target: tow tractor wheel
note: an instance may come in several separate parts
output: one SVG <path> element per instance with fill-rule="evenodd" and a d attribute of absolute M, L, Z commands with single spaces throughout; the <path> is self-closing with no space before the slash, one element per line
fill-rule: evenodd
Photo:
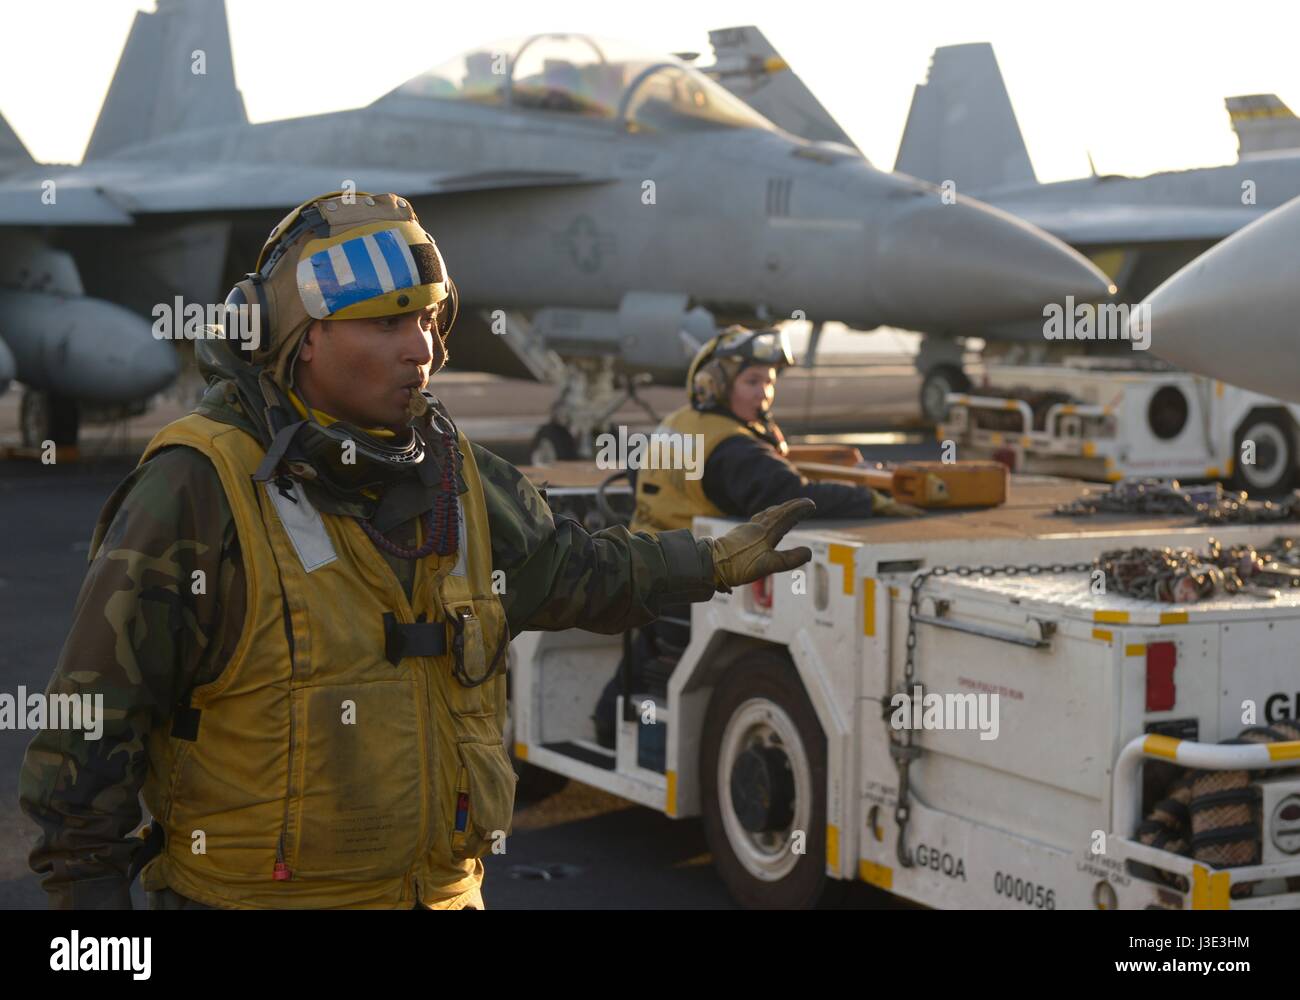
<path fill-rule="evenodd" d="M 568 430 L 558 423 L 550 422 L 539 428 L 532 441 L 530 452 L 531 465 L 548 465 L 558 461 L 576 460 L 578 453 L 576 442 Z"/>
<path fill-rule="evenodd" d="M 79 429 L 79 412 L 76 400 L 30 389 L 23 389 L 20 405 L 20 432 L 23 446 L 29 448 L 40 448 L 47 439 L 58 445 L 76 445 Z"/>
<path fill-rule="evenodd" d="M 1263 410 L 1252 413 L 1243 423 L 1236 437 L 1236 450 L 1234 456 L 1234 483 L 1246 491 L 1253 497 L 1279 494 L 1291 488 L 1296 479 L 1296 454 L 1290 421 L 1282 414 L 1274 410 Z M 1242 448 L 1245 441 L 1254 442 L 1254 462 L 1250 465 L 1242 461 Z"/>
<path fill-rule="evenodd" d="M 826 739 L 790 659 L 776 651 L 761 650 L 742 658 L 728 670 L 713 694 L 706 716 L 700 762 L 705 832 L 717 868 L 733 897 L 746 908 L 808 908 L 833 902 L 845 885 L 826 877 Z"/>
<path fill-rule="evenodd" d="M 948 407 L 946 396 L 948 392 L 964 392 L 970 388 L 970 381 L 957 365 L 936 365 L 925 374 L 920 391 L 920 403 L 923 416 L 926 421 L 937 424 L 946 418 Z"/>

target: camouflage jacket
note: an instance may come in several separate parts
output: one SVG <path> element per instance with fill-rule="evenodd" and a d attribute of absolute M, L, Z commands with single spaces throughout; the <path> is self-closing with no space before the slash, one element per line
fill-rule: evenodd
<path fill-rule="evenodd" d="M 189 691 L 218 677 L 234 651 L 244 620 L 245 589 L 239 542 L 218 473 L 205 456 L 187 447 L 164 449 L 131 473 L 107 502 L 92 540 L 90 566 L 77 600 L 72 626 L 46 693 L 103 696 L 103 737 L 89 741 L 80 730 L 43 729 L 28 747 L 20 776 L 20 805 L 42 830 L 29 858 L 55 908 L 129 908 L 133 858 L 142 846 L 140 792 L 147 770 L 146 737 L 153 727 L 170 726 L 174 708 L 188 704 Z M 611 634 L 654 620 L 667 605 L 708 599 L 715 592 L 710 548 L 684 530 L 650 536 L 615 526 L 591 535 L 571 518 L 553 516 L 547 502 L 516 468 L 480 446 L 471 444 L 483 486 L 490 527 L 493 568 L 505 572 L 503 602 L 512 638 L 522 631 L 576 628 Z M 197 411 L 239 425 L 242 416 L 216 383 Z M 398 545 L 414 546 L 418 531 L 415 518 L 387 534 Z M 414 568 L 411 561 L 385 555 L 409 593 Z"/>

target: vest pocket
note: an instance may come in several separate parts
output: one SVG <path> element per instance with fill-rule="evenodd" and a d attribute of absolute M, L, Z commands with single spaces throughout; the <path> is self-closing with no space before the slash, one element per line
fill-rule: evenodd
<path fill-rule="evenodd" d="M 408 678 L 358 684 L 322 685 L 293 691 L 297 718 L 306 720 L 295 742 L 294 755 L 304 755 L 291 784 L 286 860 L 293 877 L 369 880 L 404 875 L 416 858 L 420 847 L 425 778 L 422 763 L 426 754 L 417 708 L 418 694 Z"/>
<path fill-rule="evenodd" d="M 460 761 L 452 806 L 448 814 L 451 821 L 451 855 L 454 860 L 465 860 L 480 857 L 491 849 L 494 844 L 509 834 L 512 820 L 516 776 L 502 744 L 462 742 L 456 745 Z"/>
<path fill-rule="evenodd" d="M 503 617 L 490 600 L 476 602 L 446 603 L 446 611 L 450 622 L 448 630 L 451 644 L 446 668 L 440 664 L 438 669 L 447 669 L 446 685 L 449 708 L 454 716 L 496 716 L 499 706 L 498 690 L 504 673 L 510 638 Z M 457 724 L 457 737 L 485 738 L 488 734 Z M 476 680 L 490 674 L 489 679 L 468 687 L 457 678 L 459 673 Z"/>

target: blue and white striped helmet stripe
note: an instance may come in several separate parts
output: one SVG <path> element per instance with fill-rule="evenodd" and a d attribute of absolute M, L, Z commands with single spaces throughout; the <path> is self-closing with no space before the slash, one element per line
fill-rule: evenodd
<path fill-rule="evenodd" d="M 419 282 L 417 267 L 409 248 L 397 230 L 389 229 L 343 241 L 300 261 L 297 270 L 298 287 L 308 314 L 317 319 L 323 319 L 351 305 L 400 289 L 412 287 Z"/>

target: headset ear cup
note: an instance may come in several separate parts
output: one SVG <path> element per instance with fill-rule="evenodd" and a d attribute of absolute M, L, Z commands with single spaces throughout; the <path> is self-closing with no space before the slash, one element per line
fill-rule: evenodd
<path fill-rule="evenodd" d="M 228 335 L 234 329 L 235 339 L 250 341 L 256 345 L 248 350 L 265 351 L 270 331 L 274 329 L 269 297 L 260 274 L 251 272 L 234 285 L 225 301 L 226 314 L 224 318 Z M 243 315 L 230 316 L 231 309 L 244 310 Z"/>
<path fill-rule="evenodd" d="M 275 312 L 272 297 L 269 293 L 262 275 L 258 272 L 255 276 L 254 284 L 261 313 L 262 327 L 269 347 L 271 333 L 277 329 Z"/>

